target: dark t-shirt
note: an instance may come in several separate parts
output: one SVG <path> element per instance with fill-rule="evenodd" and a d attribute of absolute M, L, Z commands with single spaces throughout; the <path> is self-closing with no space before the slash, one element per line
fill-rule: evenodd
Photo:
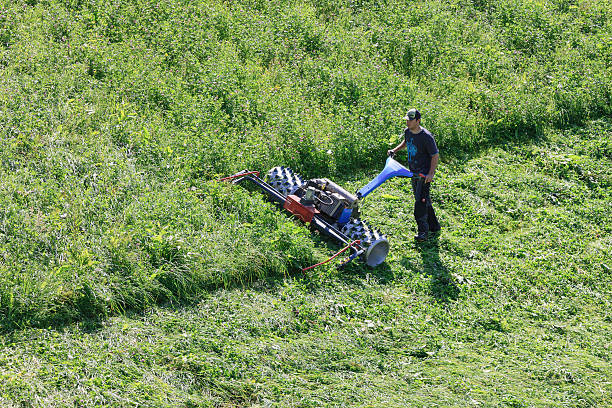
<path fill-rule="evenodd" d="M 429 172 L 431 163 L 431 157 L 438 153 L 438 149 L 434 138 L 431 132 L 424 128 L 417 134 L 412 133 L 407 127 L 404 132 L 404 138 L 406 142 L 409 169 L 414 173 L 419 173 L 426 174 Z"/>

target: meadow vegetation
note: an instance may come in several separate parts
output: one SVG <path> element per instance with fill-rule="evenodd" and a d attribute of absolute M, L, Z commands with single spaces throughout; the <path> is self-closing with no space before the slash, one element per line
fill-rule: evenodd
<path fill-rule="evenodd" d="M 0 0 L 0 398 L 3 406 L 111 405 L 116 406 L 430 406 L 592 406 L 604 406 L 612 398 L 611 331 L 612 69 L 612 5 L 594 0 L 301 1 Z M 363 216 L 387 234 L 393 247 L 385 264 L 373 270 L 356 264 L 340 272 L 328 266 L 301 274 L 300 268 L 322 260 L 337 249 L 267 203 L 260 194 L 214 180 L 243 169 L 264 171 L 285 164 L 307 177 L 328 177 L 355 191 L 379 171 L 388 148 L 396 145 L 404 125 L 401 117 L 411 105 L 421 109 L 424 125 L 435 133 L 443 155 L 434 193 L 445 231 L 438 240 L 421 247 L 412 243 L 411 193 L 404 180 L 392 180 L 364 202 Z"/>

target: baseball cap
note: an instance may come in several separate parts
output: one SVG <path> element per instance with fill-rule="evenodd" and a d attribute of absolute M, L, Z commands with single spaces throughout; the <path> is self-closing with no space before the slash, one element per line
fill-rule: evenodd
<path fill-rule="evenodd" d="M 421 114 L 420 113 L 417 109 L 413 108 L 407 111 L 405 118 L 404 116 L 404 120 L 408 120 L 419 119 L 421 118 Z"/>

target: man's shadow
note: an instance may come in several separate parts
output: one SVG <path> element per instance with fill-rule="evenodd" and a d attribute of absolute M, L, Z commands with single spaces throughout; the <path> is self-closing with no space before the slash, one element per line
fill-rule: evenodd
<path fill-rule="evenodd" d="M 437 301 L 445 303 L 457 299 L 459 294 L 460 289 L 454 281 L 453 277 L 447 267 L 442 262 L 439 255 L 439 233 L 430 237 L 426 242 L 420 243 L 416 243 L 416 248 L 422 257 L 423 273 L 431 277 L 431 294 Z M 409 265 L 409 261 L 405 260 L 401 262 L 405 265 L 404 266 L 414 270 L 414 265 Z"/>

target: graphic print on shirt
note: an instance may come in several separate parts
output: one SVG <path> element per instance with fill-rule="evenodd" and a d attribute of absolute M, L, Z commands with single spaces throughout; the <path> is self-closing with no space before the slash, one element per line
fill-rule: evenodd
<path fill-rule="evenodd" d="M 406 144 L 407 154 L 408 163 L 410 163 L 412 162 L 415 155 L 416 155 L 417 149 L 413 142 L 414 138 L 410 138 L 410 141 Z"/>

